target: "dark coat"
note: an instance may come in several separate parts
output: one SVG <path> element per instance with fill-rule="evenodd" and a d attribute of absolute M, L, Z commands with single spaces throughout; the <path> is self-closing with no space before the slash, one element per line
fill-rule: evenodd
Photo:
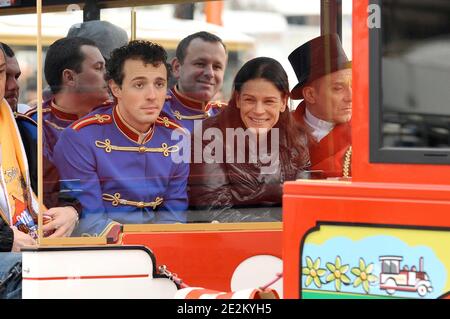
<path fill-rule="evenodd" d="M 282 186 L 285 181 L 290 181 L 304 177 L 305 164 L 298 164 L 304 162 L 305 154 L 299 154 L 296 148 L 288 146 L 286 132 L 283 125 L 275 126 L 279 131 L 279 155 L 280 163 L 272 173 L 262 173 L 261 168 L 269 166 L 262 163 L 259 158 L 256 162 L 249 161 L 249 150 L 248 141 L 245 148 L 245 162 L 237 163 L 238 152 L 236 139 L 234 143 L 233 156 L 233 163 L 226 163 L 225 157 L 227 153 L 226 128 L 245 128 L 240 118 L 239 113 L 227 110 L 215 117 L 203 121 L 201 136 L 198 131 L 194 134 L 192 143 L 193 157 L 191 161 L 191 170 L 189 180 L 189 193 L 190 211 L 188 215 L 188 222 L 209 222 L 213 221 L 228 222 L 281 221 Z M 195 144 L 195 137 L 201 137 L 207 128 L 219 128 L 224 139 L 219 136 L 218 141 L 222 147 L 223 154 L 221 162 L 207 163 L 195 163 L 195 153 L 200 154 L 211 141 L 209 140 L 203 141 L 201 151 Z M 297 136 L 301 139 L 306 143 L 306 136 Z M 268 141 L 271 138 L 269 133 Z"/>
<path fill-rule="evenodd" d="M 12 249 L 14 237 L 13 231 L 5 221 L 0 216 L 0 252 L 10 252 Z"/>

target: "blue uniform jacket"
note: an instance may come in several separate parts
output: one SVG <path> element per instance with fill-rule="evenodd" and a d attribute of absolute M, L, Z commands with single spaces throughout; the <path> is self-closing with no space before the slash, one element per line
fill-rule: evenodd
<path fill-rule="evenodd" d="M 74 235 L 103 235 L 117 222 L 123 224 L 168 223 L 185 222 L 188 202 L 186 186 L 189 173 L 189 163 L 177 163 L 171 157 L 183 148 L 181 144 L 187 141 L 186 135 L 180 126 L 164 117 L 159 117 L 150 134 L 145 137 L 137 133 L 124 122 L 115 106 L 97 109 L 73 124 L 67 129 L 63 131 L 54 149 L 54 162 L 60 174 L 62 191 L 69 191 L 81 202 L 82 210 L 79 226 L 75 230 Z M 171 135 L 177 129 L 179 140 L 172 140 Z"/>
<path fill-rule="evenodd" d="M 42 124 L 43 132 L 43 155 L 52 162 L 53 160 L 53 150 L 55 145 L 59 138 L 61 133 L 65 128 L 69 126 L 78 119 L 77 115 L 67 113 L 61 110 L 56 106 L 52 100 L 48 100 L 43 103 L 42 110 L 42 114 L 43 120 Z M 26 114 L 36 121 L 37 121 L 37 110 L 33 109 L 26 113 Z"/>
<path fill-rule="evenodd" d="M 197 120 L 202 120 L 219 114 L 226 105 L 226 103 L 216 101 L 207 103 L 195 100 L 185 96 L 180 93 L 175 86 L 173 89 L 169 90 L 167 98 L 162 111 L 179 123 L 191 133 L 194 131 L 194 122 Z"/>

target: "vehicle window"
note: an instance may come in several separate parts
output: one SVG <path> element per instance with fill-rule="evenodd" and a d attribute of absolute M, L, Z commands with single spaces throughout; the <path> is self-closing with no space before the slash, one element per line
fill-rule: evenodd
<path fill-rule="evenodd" d="M 447 17 L 450 10 L 450 3 L 439 1 L 429 1 L 424 8 L 421 4 L 403 4 L 398 1 L 383 1 L 382 12 L 382 53 L 381 64 L 382 112 L 382 147 L 389 148 L 419 148 L 448 149 L 450 145 L 450 111 L 448 104 L 450 97 L 448 87 L 450 79 L 450 64 L 448 59 L 450 50 L 450 23 Z"/>

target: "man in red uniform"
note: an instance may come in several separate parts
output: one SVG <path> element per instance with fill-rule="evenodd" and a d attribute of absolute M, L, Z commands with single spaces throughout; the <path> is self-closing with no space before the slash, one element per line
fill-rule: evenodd
<path fill-rule="evenodd" d="M 346 55 L 337 34 L 329 34 L 312 39 L 295 50 L 288 57 L 299 81 L 291 92 L 291 99 L 304 99 L 294 112 L 294 118 L 309 134 L 309 146 L 311 161 L 311 171 L 318 171 L 319 178 L 340 177 L 350 177 L 351 151 L 351 130 L 352 102 L 352 79 L 351 64 Z"/>

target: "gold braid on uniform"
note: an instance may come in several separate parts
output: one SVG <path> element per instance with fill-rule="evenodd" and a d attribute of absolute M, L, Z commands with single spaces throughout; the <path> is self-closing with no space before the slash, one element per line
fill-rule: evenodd
<path fill-rule="evenodd" d="M 151 148 L 143 146 L 137 147 L 128 147 L 111 145 L 111 141 L 108 139 L 103 140 L 105 141 L 101 141 L 95 140 L 95 144 L 97 147 L 105 150 L 105 152 L 110 153 L 114 150 L 115 151 L 135 152 L 144 153 L 148 152 L 157 153 L 163 153 L 164 157 L 168 157 L 170 153 L 174 153 L 179 151 L 178 145 L 168 146 L 168 143 L 162 143 L 160 148 Z"/>
<path fill-rule="evenodd" d="M 350 176 L 351 161 L 352 153 L 352 146 L 350 146 L 348 150 L 346 152 L 344 157 L 343 172 L 343 177 L 345 178 L 349 178 Z"/>
<path fill-rule="evenodd" d="M 121 195 L 120 193 L 116 193 L 113 195 L 105 193 L 102 196 L 103 200 L 112 202 L 112 206 L 125 205 L 135 206 L 139 208 L 150 207 L 154 209 L 163 203 L 163 198 L 159 197 L 155 197 L 155 201 L 151 202 L 143 202 L 131 201 L 119 198 L 122 196 Z"/>
<path fill-rule="evenodd" d="M 183 115 L 178 111 L 172 111 L 172 113 L 178 120 L 182 120 L 184 119 L 188 120 L 205 119 L 209 117 L 209 114 L 205 112 L 204 114 L 196 115 L 186 116 L 188 115 Z"/>

